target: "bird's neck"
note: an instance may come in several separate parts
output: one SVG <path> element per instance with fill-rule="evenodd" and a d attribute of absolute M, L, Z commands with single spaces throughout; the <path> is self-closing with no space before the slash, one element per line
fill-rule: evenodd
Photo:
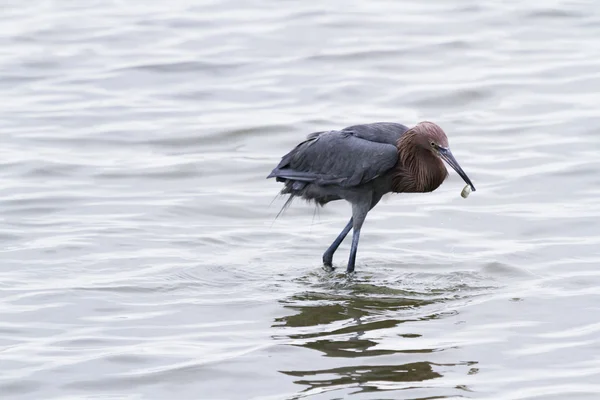
<path fill-rule="evenodd" d="M 397 174 L 393 178 L 393 188 L 395 192 L 430 192 L 436 189 L 441 185 L 448 175 L 447 169 L 441 159 L 435 155 L 430 151 L 419 146 L 414 135 L 409 134 L 402 137 L 398 142 L 398 163 L 396 167 Z"/>

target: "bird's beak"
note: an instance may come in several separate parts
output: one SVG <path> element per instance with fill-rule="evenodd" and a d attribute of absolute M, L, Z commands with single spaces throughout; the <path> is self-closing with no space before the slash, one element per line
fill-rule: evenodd
<path fill-rule="evenodd" d="M 464 171 L 462 169 L 457 161 L 454 157 L 449 148 L 441 147 L 437 147 L 441 158 L 451 166 L 467 184 L 471 187 L 472 191 L 476 191 L 476 190 L 471 181 Z"/>

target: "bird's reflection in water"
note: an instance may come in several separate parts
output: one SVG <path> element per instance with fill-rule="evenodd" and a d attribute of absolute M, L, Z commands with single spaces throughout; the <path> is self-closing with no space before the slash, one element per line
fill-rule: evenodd
<path fill-rule="evenodd" d="M 435 290 L 418 293 L 365 283 L 354 283 L 340 290 L 311 291 L 291 296 L 283 302 L 286 309 L 293 310 L 294 314 L 276 319 L 273 326 L 283 328 L 281 339 L 286 339 L 290 345 L 318 351 L 326 357 L 343 359 L 339 367 L 324 369 L 280 371 L 286 375 L 299 378 L 294 382 L 305 387 L 306 391 L 351 386 L 360 391 L 388 390 L 403 383 L 424 381 L 441 378 L 444 370 L 460 368 L 466 376 L 472 370 L 469 366 L 476 363 L 461 360 L 450 364 L 433 362 L 427 358 L 441 350 L 422 338 L 420 334 L 406 330 L 417 329 L 413 323 L 442 318 L 452 315 L 456 315 L 456 311 L 448 311 L 448 302 L 456 300 L 458 296 L 451 290 L 441 293 Z M 347 365 L 352 359 L 362 360 L 354 365 Z M 468 291 L 461 290 L 461 296 L 469 296 Z M 403 323 L 407 329 L 398 329 Z M 453 396 L 458 388 L 453 387 Z"/>
<path fill-rule="evenodd" d="M 432 367 L 432 363 L 426 362 L 417 362 L 401 365 L 368 365 L 334 368 L 326 370 L 304 371 L 303 372 L 293 371 L 283 372 L 287 375 L 304 378 L 295 382 L 298 384 L 307 385 L 313 388 L 318 388 L 332 386 L 361 385 L 361 390 L 366 391 L 378 390 L 378 386 L 370 386 L 369 383 L 381 381 L 392 382 L 406 382 L 423 381 L 438 378 L 442 376 L 440 373 L 434 371 Z M 333 375 L 337 378 L 329 379 L 311 379 L 311 377 L 320 375 Z"/>

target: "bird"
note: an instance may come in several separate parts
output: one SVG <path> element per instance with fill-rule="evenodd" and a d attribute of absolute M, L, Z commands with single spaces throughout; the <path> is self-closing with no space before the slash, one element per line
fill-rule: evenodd
<path fill-rule="evenodd" d="M 349 221 L 322 256 L 323 265 L 333 271 L 333 255 L 349 232 L 353 231 L 350 251 L 346 269 L 347 273 L 354 273 L 361 229 L 368 213 L 376 206 L 384 195 L 390 193 L 426 193 L 435 191 L 449 175 L 444 161 L 459 174 L 472 191 L 476 190 L 471 181 L 451 152 L 447 136 L 441 126 L 429 121 L 422 121 L 411 127 L 395 122 L 377 122 L 354 125 L 339 129 L 311 133 L 284 156 L 267 177 L 283 183 L 280 195 L 290 195 L 279 213 L 285 210 L 296 197 L 322 207 L 333 201 L 344 200 L 351 204 L 352 215 Z"/>

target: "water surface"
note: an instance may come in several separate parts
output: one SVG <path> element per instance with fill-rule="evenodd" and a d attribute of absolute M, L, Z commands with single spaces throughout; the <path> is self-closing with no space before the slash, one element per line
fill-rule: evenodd
<path fill-rule="evenodd" d="M 597 399 L 600 392 L 600 244 L 599 105 L 600 75 L 600 14 L 592 1 L 553 1 L 539 5 L 513 2 L 333 1 L 324 3 L 259 1 L 92 2 L 4 1 L 0 21 L 0 395 L 8 399 L 324 399 Z M 299 202 L 275 220 L 284 199 L 276 198 L 280 185 L 265 178 L 283 154 L 310 133 L 364 122 L 395 121 L 409 125 L 431 119 L 447 131 L 453 152 L 478 188 L 466 201 L 459 196 L 463 183 L 455 173 L 433 194 L 388 195 L 368 217 L 361 236 L 356 275 L 349 280 L 343 273 L 350 241 L 336 253 L 334 274 L 321 270 L 321 254 L 347 222 L 350 207 L 342 202 L 318 210 Z"/>

